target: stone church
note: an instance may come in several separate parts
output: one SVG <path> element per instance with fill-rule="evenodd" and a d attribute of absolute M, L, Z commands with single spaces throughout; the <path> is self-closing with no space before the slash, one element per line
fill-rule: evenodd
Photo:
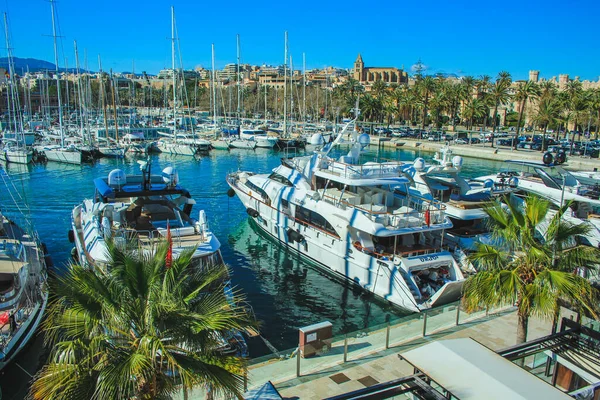
<path fill-rule="evenodd" d="M 377 81 L 383 81 L 388 84 L 404 84 L 408 83 L 408 73 L 401 69 L 390 67 L 365 67 L 362 57 L 359 53 L 354 65 L 353 78 L 357 80 L 364 85 L 370 85 Z"/>

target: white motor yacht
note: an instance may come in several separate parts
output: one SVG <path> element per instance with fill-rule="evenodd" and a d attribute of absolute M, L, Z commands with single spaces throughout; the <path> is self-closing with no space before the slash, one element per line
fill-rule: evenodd
<path fill-rule="evenodd" d="M 170 232 L 173 242 L 173 257 L 176 258 L 184 249 L 195 248 L 193 258 L 199 263 L 221 263 L 220 244 L 216 237 L 208 230 L 206 215 L 203 210 L 199 211 L 196 218 L 191 217 L 192 208 L 195 203 L 188 191 L 179 185 L 177 171 L 171 167 L 164 168 L 161 175 L 151 175 L 150 162 L 138 161 L 142 175 L 127 175 L 120 169 L 112 170 L 107 178 L 95 178 L 95 195 L 73 209 L 72 216 L 72 229 L 69 234 L 70 239 L 74 242 L 80 264 L 92 267 L 107 268 L 107 240 L 113 240 L 120 245 L 132 245 L 145 251 L 152 252 L 156 243 Z"/>
<path fill-rule="evenodd" d="M 277 143 L 278 139 L 277 137 L 267 135 L 266 131 L 258 129 L 252 129 L 242 128 L 240 131 L 239 139 L 249 141 L 255 141 L 255 147 L 262 148 L 274 148 Z"/>
<path fill-rule="evenodd" d="M 432 159 L 438 164 L 434 165 L 426 165 L 424 159 L 418 157 L 412 164 L 408 164 L 404 172 L 411 182 L 409 186 L 396 188 L 396 192 L 403 196 L 410 195 L 416 193 L 424 198 L 437 200 L 445 204 L 446 214 L 452 223 L 453 227 L 445 231 L 445 238 L 448 244 L 463 251 L 469 251 L 474 250 L 477 242 L 490 243 L 491 239 L 491 233 L 487 223 L 488 217 L 485 208 L 488 202 L 514 190 L 508 185 L 498 186 L 490 179 L 483 181 L 467 181 L 460 173 L 463 163 L 463 158 L 459 156 L 453 156 L 450 148 L 446 146 Z"/>
<path fill-rule="evenodd" d="M 526 161 L 506 161 L 507 168 L 496 175 L 478 177 L 477 181 L 493 180 L 497 186 L 514 186 L 521 195 L 534 194 L 548 200 L 552 205 L 556 209 L 571 200 L 570 213 L 564 217 L 574 223 L 589 223 L 592 227 L 592 231 L 585 238 L 581 238 L 584 242 L 595 247 L 600 246 L 600 203 L 596 187 L 581 184 L 572 174 L 561 166 L 550 163 L 545 164 Z"/>
<path fill-rule="evenodd" d="M 452 226 L 441 203 L 432 199 L 426 200 L 415 195 L 403 197 L 394 194 L 395 187 L 409 184 L 409 180 L 402 176 L 402 163 L 398 162 L 360 164 L 360 151 L 368 144 L 369 136 L 352 133 L 352 147 L 348 155 L 337 158 L 331 155 L 332 148 L 341 142 L 349 123 L 334 141 L 312 155 L 282 160 L 282 164 L 266 174 L 239 171 L 228 175 L 229 196 L 237 195 L 257 227 L 286 246 L 330 272 L 349 280 L 395 305 L 413 311 L 417 311 L 456 300 L 460 297 L 464 276 L 451 253 L 443 249 L 442 231 Z"/>

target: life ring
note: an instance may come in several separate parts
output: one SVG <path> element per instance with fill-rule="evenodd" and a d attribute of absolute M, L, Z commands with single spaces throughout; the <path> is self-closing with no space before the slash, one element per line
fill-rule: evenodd
<path fill-rule="evenodd" d="M 427 209 L 424 214 L 425 224 L 426 222 L 427 226 L 430 226 L 431 222 L 431 214 L 429 209 Z"/>

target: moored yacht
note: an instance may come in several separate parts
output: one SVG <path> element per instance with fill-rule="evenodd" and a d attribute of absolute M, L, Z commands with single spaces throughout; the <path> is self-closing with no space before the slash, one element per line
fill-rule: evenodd
<path fill-rule="evenodd" d="M 46 261 L 50 257 L 45 254 L 45 247 L 40 241 L 27 216 L 21 214 L 12 218 L 0 213 L 0 369 L 6 367 L 34 336 L 35 332 L 42 320 L 47 304 L 48 297 Z M 2 179 L 16 206 L 20 210 L 23 205 L 21 198 L 4 172 L 0 172 L 4 175 Z"/>
<path fill-rule="evenodd" d="M 581 238 L 584 242 L 595 247 L 600 246 L 600 205 L 599 194 L 596 187 L 581 184 L 572 174 L 559 165 L 552 164 L 552 160 L 547 159 L 545 164 L 526 161 L 506 161 L 507 168 L 496 175 L 478 177 L 477 181 L 493 180 L 498 186 L 512 186 L 516 188 L 517 194 L 523 195 L 532 194 L 539 196 L 549 201 L 555 210 L 570 201 L 570 213 L 564 214 L 564 218 L 573 223 L 584 223 L 592 225 L 592 230 L 585 238 Z"/>
<path fill-rule="evenodd" d="M 11 163 L 23 164 L 27 164 L 31 162 L 33 157 L 33 153 L 32 149 L 24 146 L 19 146 L 18 142 L 13 140 L 5 140 L 3 145 L 0 151 L 0 160 L 5 161 Z"/>
<path fill-rule="evenodd" d="M 286 159 L 269 174 L 254 174 L 250 172 L 236 172 L 228 175 L 227 182 L 231 188 L 229 195 L 237 194 L 251 217 L 263 231 L 322 267 L 351 281 L 363 288 L 398 306 L 413 311 L 417 311 L 456 300 L 460 297 L 464 276 L 450 252 L 443 250 L 442 230 L 452 227 L 441 203 L 432 199 L 427 200 L 413 196 L 400 197 L 394 194 L 394 187 L 408 184 L 409 180 L 401 175 L 402 162 L 359 164 L 360 152 L 368 142 L 368 135 L 353 134 L 353 144 L 349 154 L 338 158 L 330 156 L 331 149 L 342 140 L 348 125 L 333 142 L 326 145 L 323 150 L 308 156 Z"/>
<path fill-rule="evenodd" d="M 222 262 L 219 240 L 208 230 L 206 215 L 203 210 L 199 211 L 196 218 L 192 218 L 192 208 L 195 203 L 188 191 L 179 185 L 177 171 L 170 167 L 165 168 L 160 175 L 151 175 L 150 162 L 138 161 L 142 175 L 127 175 L 120 169 L 112 170 L 107 178 L 95 178 L 95 193 L 93 198 L 85 199 L 82 204 L 75 207 L 72 213 L 72 231 L 68 234 L 75 244 L 77 256 L 81 264 L 93 268 L 107 268 L 109 261 L 107 253 L 107 241 L 112 240 L 118 245 L 127 246 L 131 245 L 151 254 L 157 242 L 166 237 L 169 230 L 173 241 L 173 258 L 178 257 L 184 249 L 195 248 L 193 259 L 200 265 L 208 265 Z"/>
<path fill-rule="evenodd" d="M 483 181 L 469 181 L 460 174 L 463 163 L 463 158 L 459 156 L 452 156 L 452 151 L 446 146 L 437 153 L 433 159 L 436 165 L 426 165 L 423 158 L 417 158 L 412 164 L 408 164 L 403 172 L 410 181 L 410 185 L 397 187 L 394 191 L 403 197 L 415 193 L 426 199 L 434 199 L 444 203 L 445 211 L 453 226 L 445 231 L 445 239 L 450 246 L 465 251 L 474 250 L 477 242 L 489 244 L 492 236 L 487 222 L 488 218 L 485 208 L 489 202 L 513 191 L 510 185 L 497 186 L 491 179 Z"/>
<path fill-rule="evenodd" d="M 240 132 L 239 138 L 242 140 L 251 141 L 255 141 L 255 147 L 262 148 L 274 148 L 278 141 L 278 137 L 268 136 L 264 130 L 256 129 L 252 129 L 242 128 Z"/>

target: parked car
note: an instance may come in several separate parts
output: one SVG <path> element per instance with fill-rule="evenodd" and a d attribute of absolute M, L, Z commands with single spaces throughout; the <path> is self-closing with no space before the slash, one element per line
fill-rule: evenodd
<path fill-rule="evenodd" d="M 468 139 L 464 138 L 457 138 L 459 139 L 455 139 L 454 142 L 456 144 L 467 144 L 469 143 Z"/>

